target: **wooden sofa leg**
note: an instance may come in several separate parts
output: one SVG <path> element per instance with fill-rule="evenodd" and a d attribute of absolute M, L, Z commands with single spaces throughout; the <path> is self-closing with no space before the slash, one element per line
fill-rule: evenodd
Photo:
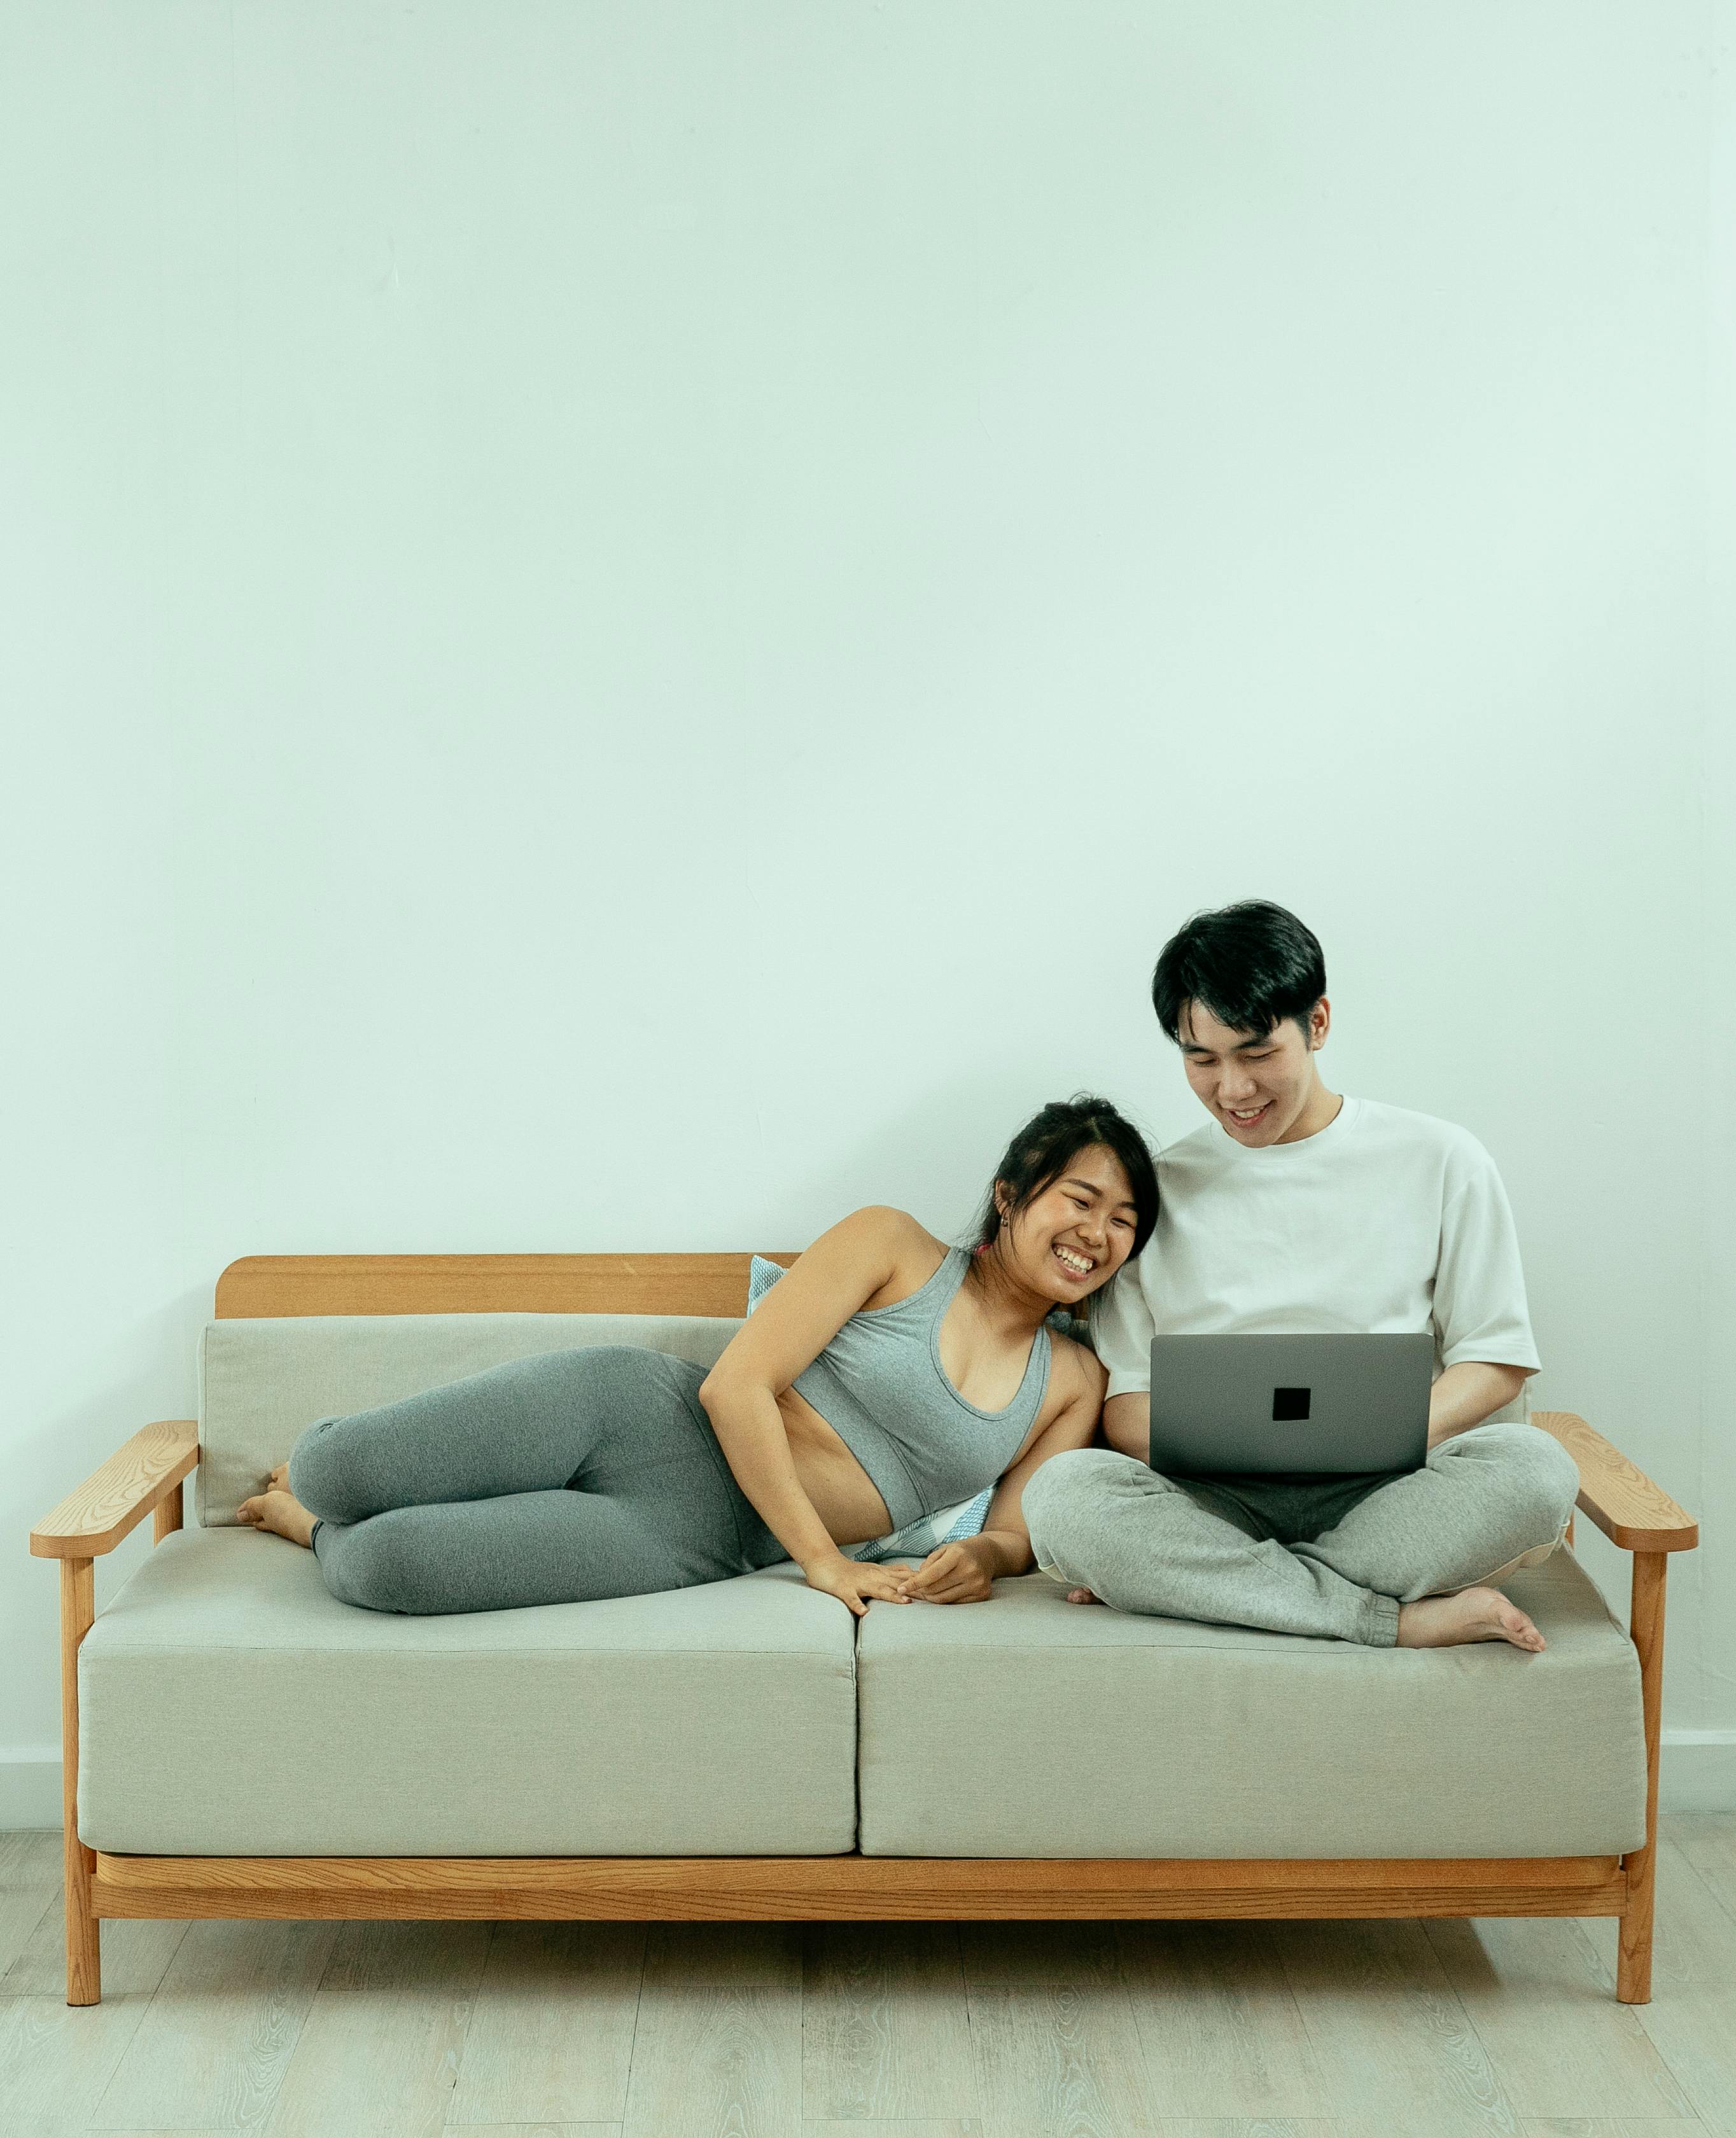
<path fill-rule="evenodd" d="M 183 1486 L 178 1481 L 157 1504 L 153 1512 L 153 1544 L 160 1543 L 167 1535 L 183 1527 Z"/>
<path fill-rule="evenodd" d="M 100 1924 L 91 1906 L 95 1853 L 80 1841 L 77 1825 L 79 1730 L 77 1664 L 79 1646 L 94 1621 L 94 1561 L 87 1557 L 61 1559 L 61 1697 L 63 1768 L 63 1800 L 67 2004 L 78 2006 L 95 2004 L 100 1999 Z"/>
<path fill-rule="evenodd" d="M 1650 2000 L 1660 1735 L 1661 1685 L 1668 1554 L 1653 1552 L 1634 1555 L 1629 1628 L 1640 1662 L 1647 1774 L 1645 1846 L 1626 1857 L 1627 1901 L 1621 1923 L 1617 1971 L 1617 1997 L 1623 2003 L 1642 2004 Z"/>

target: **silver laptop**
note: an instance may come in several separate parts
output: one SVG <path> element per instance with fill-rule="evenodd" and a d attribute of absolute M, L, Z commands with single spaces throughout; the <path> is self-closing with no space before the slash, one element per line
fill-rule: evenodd
<path fill-rule="evenodd" d="M 1149 1462 L 1155 1471 L 1176 1476 L 1372 1473 L 1416 1470 L 1425 1462 L 1435 1339 L 1425 1332 L 1398 1335 L 1157 1335 L 1152 1343 Z"/>

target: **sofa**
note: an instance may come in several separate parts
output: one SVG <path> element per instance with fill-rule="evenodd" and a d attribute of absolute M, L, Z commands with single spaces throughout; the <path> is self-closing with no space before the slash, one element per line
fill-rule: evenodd
<path fill-rule="evenodd" d="M 61 1562 L 69 2004 L 97 2002 L 104 1917 L 902 1918 L 1611 1915 L 1622 1918 L 1618 1996 L 1648 1997 L 1665 1580 L 1670 1555 L 1698 1541 L 1692 1520 L 1580 1418 L 1539 1414 L 1580 1464 L 1579 1509 L 1635 1557 L 1631 1628 L 1619 1626 L 1569 1548 L 1509 1584 L 1549 1640 L 1541 1657 L 1495 1644 L 1432 1652 L 1395 1651 L 1077 1608 L 1040 1572 L 1000 1581 L 984 1605 L 874 1605 L 860 1621 L 786 1564 L 684 1592 L 496 1613 L 420 1618 L 356 1611 L 328 1594 L 312 1555 L 239 1523 L 235 1511 L 311 1419 L 394 1398 L 517 1355 L 587 1344 L 638 1342 L 709 1365 L 741 1323 L 750 1257 L 746 1255 L 247 1257 L 224 1272 L 200 1351 L 199 1418 L 145 1427 L 37 1527 L 31 1550 Z M 156 1548 L 100 1615 L 93 1612 L 92 1563 L 150 1513 Z"/>

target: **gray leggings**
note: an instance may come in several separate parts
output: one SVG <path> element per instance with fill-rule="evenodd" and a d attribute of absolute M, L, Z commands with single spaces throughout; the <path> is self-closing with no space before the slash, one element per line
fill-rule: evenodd
<path fill-rule="evenodd" d="M 1579 1481 L 1574 1461 L 1550 1434 L 1528 1424 L 1497 1423 L 1470 1429 L 1436 1446 L 1421 1470 L 1393 1477 L 1169 1479 L 1131 1457 L 1099 1448 L 1064 1452 L 1046 1461 L 1024 1486 L 1021 1505 L 1039 1564 L 1122 1610 L 1381 1645 L 1396 1642 L 1399 1603 L 1496 1580 L 1554 1550 L 1574 1506 Z"/>
<path fill-rule="evenodd" d="M 341 1601 L 371 1609 L 414 1614 L 460 1613 L 618 1597 L 712 1583 L 783 1560 L 788 1555 L 736 1482 L 697 1395 L 705 1369 L 660 1353 L 626 1347 L 594 1347 L 516 1360 L 401 1401 L 310 1425 L 290 1455 L 291 1490 L 319 1520 L 313 1545 L 329 1590 Z"/>

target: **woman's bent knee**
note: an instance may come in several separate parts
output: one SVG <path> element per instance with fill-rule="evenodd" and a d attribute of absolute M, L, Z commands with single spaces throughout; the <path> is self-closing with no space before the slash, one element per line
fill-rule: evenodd
<path fill-rule="evenodd" d="M 321 1533 L 318 1555 L 322 1574 L 331 1594 L 345 1604 L 384 1613 L 423 1615 L 443 1608 L 427 1597 L 427 1557 L 387 1515 L 335 1530 L 329 1524 Z"/>
<path fill-rule="evenodd" d="M 355 1522 L 374 1511 L 365 1504 L 353 1457 L 352 1437 L 343 1430 L 349 1421 L 341 1415 L 315 1421 L 296 1440 L 288 1459 L 290 1490 L 306 1508 L 322 1520 L 347 1524 Z"/>

